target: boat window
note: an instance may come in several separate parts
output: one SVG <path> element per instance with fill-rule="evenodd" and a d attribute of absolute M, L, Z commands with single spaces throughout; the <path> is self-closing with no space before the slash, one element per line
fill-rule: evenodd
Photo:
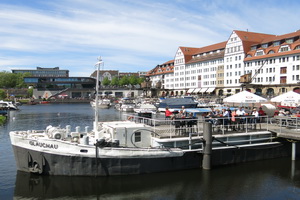
<path fill-rule="evenodd" d="M 89 151 L 86 149 L 81 149 L 80 152 L 83 153 L 87 153 Z"/>
<path fill-rule="evenodd" d="M 135 132 L 135 142 L 141 142 L 141 132 Z"/>

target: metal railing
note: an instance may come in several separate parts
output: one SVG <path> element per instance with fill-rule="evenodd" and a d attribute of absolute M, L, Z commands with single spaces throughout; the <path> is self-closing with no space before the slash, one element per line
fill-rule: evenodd
<path fill-rule="evenodd" d="M 157 137 L 164 138 L 171 138 L 190 137 L 190 135 L 195 136 L 203 136 L 203 123 L 208 122 L 212 123 L 212 131 L 213 135 L 221 134 L 223 135 L 227 134 L 244 133 L 251 133 L 261 131 L 268 131 L 271 120 L 266 116 L 262 116 L 258 118 L 251 116 L 247 116 L 235 117 L 235 121 L 233 121 L 229 118 L 223 117 L 219 117 L 207 118 L 203 117 L 196 119 L 185 118 L 183 119 L 178 119 L 152 118 L 142 117 L 134 115 L 127 115 L 126 119 L 133 121 L 137 123 L 142 123 L 153 127 L 153 131 L 157 134 Z"/>
<path fill-rule="evenodd" d="M 272 124 L 274 124 L 280 127 L 280 133 L 283 133 L 281 132 L 286 131 L 286 129 L 293 130 L 300 133 L 300 117 L 296 117 L 282 116 L 277 116 L 272 119 Z"/>

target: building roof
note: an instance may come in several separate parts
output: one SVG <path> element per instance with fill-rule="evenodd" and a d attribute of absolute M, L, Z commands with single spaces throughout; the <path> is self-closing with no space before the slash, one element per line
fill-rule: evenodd
<path fill-rule="evenodd" d="M 235 30 L 232 32 L 235 32 L 242 41 L 244 52 L 248 52 L 251 48 L 251 45 L 255 44 L 260 43 L 264 40 L 268 38 L 275 36 L 270 34 L 259 33 L 244 31 Z"/>
<path fill-rule="evenodd" d="M 199 48 L 189 47 L 179 47 L 179 48 L 182 52 L 184 56 L 185 62 L 187 62 L 191 60 L 193 55 L 197 53 L 196 52 L 200 51 L 199 50 Z"/>
<path fill-rule="evenodd" d="M 272 37 L 267 38 L 261 42 L 262 44 L 271 42 L 276 41 L 280 41 L 278 40 L 293 38 L 299 36 L 300 36 L 300 30 L 298 30 L 294 32 L 281 35 L 275 35 Z"/>
<path fill-rule="evenodd" d="M 153 69 L 148 72 L 147 75 L 148 76 L 160 75 L 169 73 L 173 73 L 174 71 L 174 60 L 169 60 L 171 61 L 168 61 L 160 65 L 158 65 Z"/>
<path fill-rule="evenodd" d="M 225 49 L 227 41 L 222 42 L 218 43 L 203 47 L 197 49 L 199 50 L 195 52 L 195 56 L 197 54 L 207 53 L 213 51 L 219 50 L 221 49 Z"/>
<path fill-rule="evenodd" d="M 274 57 L 277 56 L 291 55 L 292 54 L 300 53 L 300 47 L 299 49 L 300 43 L 300 32 L 298 29 L 298 31 L 291 33 L 286 34 L 277 36 L 274 36 L 267 38 L 260 43 L 253 44 L 252 46 L 257 46 L 257 48 L 250 50 L 246 52 L 246 58 L 243 60 L 247 61 L 256 60 Z M 290 50 L 288 51 L 284 51 L 280 52 L 281 46 L 288 46 Z M 283 40 L 287 39 L 291 39 L 292 38 L 296 39 L 291 43 L 287 43 Z M 277 41 L 281 41 L 281 44 L 277 46 L 272 45 L 274 44 L 272 43 Z M 258 51 L 263 51 L 263 55 L 256 55 L 257 50 Z M 265 48 L 260 47 L 263 44 L 268 44 L 269 46 Z"/>
<path fill-rule="evenodd" d="M 198 50 L 187 63 L 187 64 L 204 61 L 216 59 L 223 58 L 224 56 L 225 50 L 224 52 L 226 45 L 227 41 L 219 43 L 218 43 L 200 48 Z M 218 51 L 219 50 L 221 51 Z"/>

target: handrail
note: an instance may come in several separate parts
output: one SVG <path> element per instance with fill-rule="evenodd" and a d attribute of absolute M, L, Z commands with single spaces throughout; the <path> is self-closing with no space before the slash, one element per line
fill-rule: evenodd
<path fill-rule="evenodd" d="M 133 115 L 125 114 L 127 117 L 126 118 L 137 123 L 142 123 L 153 127 L 153 130 L 158 133 L 159 137 L 170 137 L 168 138 L 177 137 L 188 137 L 189 133 L 192 133 L 193 136 L 201 136 L 203 133 L 203 122 L 211 122 L 212 124 L 213 134 L 221 134 L 223 135 L 228 133 L 232 134 L 239 133 L 251 133 L 264 130 L 267 131 L 269 130 L 269 126 L 270 120 L 268 116 L 260 116 L 259 118 L 250 115 L 246 116 L 235 117 L 234 123 L 231 118 L 225 117 L 219 117 L 209 118 L 201 117 L 197 119 L 190 118 L 176 119 L 154 118 L 150 118 Z"/>

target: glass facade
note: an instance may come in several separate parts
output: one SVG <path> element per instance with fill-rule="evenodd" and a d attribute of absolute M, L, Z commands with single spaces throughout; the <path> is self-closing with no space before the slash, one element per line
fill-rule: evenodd
<path fill-rule="evenodd" d="M 61 78 L 63 77 L 58 78 L 48 77 L 25 77 L 24 80 L 25 83 L 33 86 L 38 89 L 49 89 L 47 90 L 53 89 L 57 90 L 69 88 L 84 89 L 91 89 L 95 87 L 96 81 L 94 78 L 84 77 L 69 77 Z"/>

